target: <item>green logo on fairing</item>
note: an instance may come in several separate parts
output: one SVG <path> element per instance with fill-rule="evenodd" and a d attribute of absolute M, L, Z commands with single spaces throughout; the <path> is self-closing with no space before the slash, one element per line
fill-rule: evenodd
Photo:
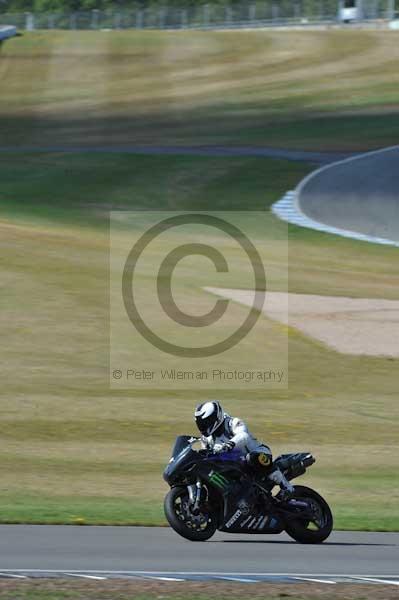
<path fill-rule="evenodd" d="M 211 471 L 209 474 L 209 479 L 213 484 L 222 489 L 225 489 L 228 485 L 228 481 L 224 476 L 219 473 L 218 473 Z"/>

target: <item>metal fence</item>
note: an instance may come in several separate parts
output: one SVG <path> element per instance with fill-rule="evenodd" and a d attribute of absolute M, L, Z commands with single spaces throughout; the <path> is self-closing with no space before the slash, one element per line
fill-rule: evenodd
<path fill-rule="evenodd" d="M 306 2 L 306 0 L 281 0 L 277 2 L 248 2 L 225 4 L 196 4 L 185 7 L 150 6 L 144 7 L 137 6 L 130 9 L 113 10 L 106 11 L 94 10 L 86 12 L 71 12 L 4 13 L 0 15 L 1 23 L 16 25 L 20 30 L 53 29 L 86 30 L 131 29 L 200 29 L 298 25 L 305 26 L 309 25 L 338 23 L 342 20 L 341 16 L 343 1 L 319 0 L 315 2 Z M 356 21 L 359 22 L 391 20 L 396 16 L 395 0 L 363 0 Z"/>

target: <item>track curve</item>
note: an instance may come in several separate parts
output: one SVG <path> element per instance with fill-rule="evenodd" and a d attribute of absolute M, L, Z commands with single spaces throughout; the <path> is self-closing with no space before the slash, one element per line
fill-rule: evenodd
<path fill-rule="evenodd" d="M 355 232 L 367 237 L 399 242 L 399 147 L 395 146 L 351 157 L 323 167 L 308 175 L 299 185 L 296 192 L 296 201 L 300 212 L 308 219 L 337 230 Z"/>

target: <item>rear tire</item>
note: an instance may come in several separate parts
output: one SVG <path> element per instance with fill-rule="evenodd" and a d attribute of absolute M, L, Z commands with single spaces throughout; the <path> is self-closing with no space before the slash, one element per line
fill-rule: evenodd
<path fill-rule="evenodd" d="M 328 538 L 333 528 L 333 517 L 328 504 L 319 494 L 310 488 L 303 486 L 295 486 L 295 491 L 292 498 L 308 500 L 314 511 L 315 517 L 315 521 L 305 521 L 301 519 L 291 520 L 286 524 L 285 530 L 293 539 L 300 543 L 309 544 L 314 544 L 321 543 Z M 311 529 L 310 526 L 316 526 L 316 529 Z"/>
<path fill-rule="evenodd" d="M 164 501 L 164 512 L 170 526 L 181 536 L 191 541 L 205 541 L 212 537 L 217 529 L 217 523 L 216 516 L 209 513 L 191 517 L 187 509 L 188 505 L 188 492 L 186 487 L 173 487 L 167 494 Z"/>

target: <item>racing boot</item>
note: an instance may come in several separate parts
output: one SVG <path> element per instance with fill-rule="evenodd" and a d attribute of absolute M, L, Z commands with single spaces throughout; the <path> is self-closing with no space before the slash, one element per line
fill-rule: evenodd
<path fill-rule="evenodd" d="M 280 486 L 280 491 L 277 496 L 279 499 L 284 501 L 290 498 L 293 493 L 295 489 L 293 485 L 289 482 L 280 469 L 275 469 L 268 475 L 268 479 L 274 483 Z"/>

